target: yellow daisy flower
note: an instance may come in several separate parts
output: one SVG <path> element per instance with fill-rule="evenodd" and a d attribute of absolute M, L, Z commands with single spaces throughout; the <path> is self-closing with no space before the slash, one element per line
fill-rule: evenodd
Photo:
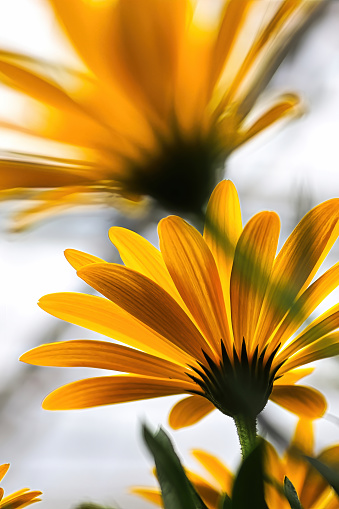
<path fill-rule="evenodd" d="M 265 496 L 267 505 L 271 509 L 290 509 L 290 505 L 282 492 L 285 475 L 291 481 L 296 490 L 303 509 L 339 509 L 339 500 L 333 489 L 326 481 L 301 455 L 303 454 L 313 456 L 314 452 L 313 444 L 314 440 L 312 422 L 307 419 L 302 419 L 298 422 L 292 442 L 284 455 L 280 457 L 272 445 L 265 441 L 265 458 L 264 467 L 268 476 L 273 482 L 265 484 Z M 186 469 L 186 474 L 209 509 L 219 509 L 223 494 L 231 496 L 234 476 L 228 468 L 215 456 L 205 451 L 195 450 L 191 452 L 208 474 L 204 477 Z M 158 488 L 134 487 L 131 492 L 160 507 L 163 507 L 161 492 Z M 325 449 L 317 456 L 319 460 L 333 468 L 339 465 L 339 444 Z"/>
<path fill-rule="evenodd" d="M 190 394 L 174 406 L 170 415 L 170 424 L 175 429 L 194 424 L 216 408 L 235 419 L 238 426 L 243 419 L 253 422 L 252 430 L 255 435 L 255 419 L 269 399 L 302 417 L 317 418 L 324 414 L 326 403 L 322 395 L 315 389 L 295 384 L 298 380 L 311 372 L 312 368 L 295 369 L 313 361 L 339 354 L 339 304 L 335 305 L 297 333 L 299 328 L 323 300 L 339 284 L 339 262 L 310 284 L 337 237 L 339 232 L 339 199 L 333 199 L 320 204 L 307 213 L 288 238 L 276 257 L 280 226 L 277 213 L 265 211 L 257 214 L 242 228 L 240 206 L 236 189 L 230 181 L 223 181 L 215 188 L 208 205 L 204 235 L 178 216 L 169 216 L 159 223 L 160 251 L 143 238 L 132 231 L 117 227 L 111 228 L 109 234 L 125 265 L 113 264 L 79 251 L 67 250 L 66 257 L 80 277 L 105 297 L 74 293 L 58 293 L 45 296 L 39 301 L 40 308 L 57 317 L 105 335 L 130 346 L 103 341 L 75 340 L 42 345 L 24 354 L 20 359 L 31 364 L 47 366 L 85 366 L 128 373 L 116 376 L 104 376 L 77 381 L 55 390 L 44 400 L 43 407 L 50 410 L 76 409 L 178 394 Z"/>
<path fill-rule="evenodd" d="M 36 200 L 32 207 L 17 215 L 18 227 L 36 218 L 74 205 L 97 202 L 98 195 L 108 197 L 114 205 L 119 196 L 134 204 L 144 196 L 150 196 L 172 209 L 194 211 L 201 210 L 215 184 L 227 156 L 235 149 L 264 129 L 283 117 L 297 115 L 301 111 L 298 98 L 293 94 L 285 94 L 254 110 L 258 98 L 282 59 L 288 43 L 323 0 L 255 0 L 222 1 L 222 10 L 214 17 L 210 16 L 211 4 L 205 13 L 200 13 L 203 2 L 190 0 L 109 0 L 98 2 L 83 0 L 49 0 L 64 31 L 79 57 L 79 69 L 71 69 L 6 51 L 0 51 L 0 81 L 24 95 L 29 113 L 19 123 L 3 121 L 1 127 L 38 139 L 53 141 L 56 145 L 44 147 L 44 153 L 6 153 L 0 159 L 0 189 L 4 198 L 30 189 L 34 191 L 27 196 Z"/>
<path fill-rule="evenodd" d="M 13 509 L 22 508 L 41 500 L 39 497 L 42 493 L 39 491 L 31 491 L 27 488 L 24 488 L 8 496 L 4 497 L 4 490 L 0 486 L 0 509 Z M 3 479 L 8 470 L 10 466 L 9 464 L 0 465 L 0 481 Z"/>

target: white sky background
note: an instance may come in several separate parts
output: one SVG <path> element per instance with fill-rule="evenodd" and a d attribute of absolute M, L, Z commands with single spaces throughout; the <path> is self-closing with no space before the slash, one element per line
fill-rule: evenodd
<path fill-rule="evenodd" d="M 79 501 L 90 500 L 109 505 L 116 501 L 122 509 L 145 509 L 151 506 L 127 495 L 129 485 L 151 483 L 151 461 L 140 439 L 140 421 L 145 420 L 154 426 L 161 423 L 166 426 L 168 412 L 176 397 L 74 412 L 47 412 L 40 409 L 41 400 L 48 392 L 66 382 L 84 377 L 94 371 L 82 370 L 40 368 L 26 375 L 26 368 L 16 360 L 22 352 L 40 343 L 49 341 L 59 321 L 50 317 L 36 306 L 37 299 L 47 293 L 70 290 L 87 291 L 86 285 L 78 281 L 62 254 L 65 248 L 71 247 L 109 258 L 115 255 L 107 238 L 107 229 L 114 224 L 122 224 L 123 219 L 109 210 L 87 211 L 82 215 L 71 215 L 55 219 L 23 235 L 8 235 L 9 210 L 17 205 L 11 204 L 0 207 L 0 246 L 2 291 L 0 295 L 1 350 L 0 361 L 0 462 L 11 462 L 11 468 L 2 484 L 7 493 L 25 486 L 44 491 L 44 497 L 40 507 L 44 509 L 74 506 Z M 302 195 L 313 205 L 331 197 L 338 196 L 339 182 L 339 4 L 333 1 L 326 14 L 306 35 L 295 53 L 283 65 L 271 84 L 271 89 L 298 91 L 309 105 L 309 113 L 280 131 L 274 130 L 259 137 L 231 157 L 228 167 L 228 177 L 234 181 L 239 191 L 245 218 L 262 209 L 274 209 L 281 215 L 284 235 L 290 232 L 296 221 L 297 213 L 296 201 Z M 68 46 L 62 45 L 51 13 L 37 0 L 0 0 L 0 46 L 58 60 L 64 58 Z M 238 445 L 233 423 L 217 412 L 213 413 L 193 428 L 171 433 L 186 465 L 197 467 L 189 457 L 189 449 L 200 447 L 215 453 L 232 467 L 238 462 Z M 308 380 L 329 396 L 331 414 L 339 415 L 339 399 L 333 388 L 339 389 L 339 379 L 336 361 L 324 361 L 318 364 L 318 373 Z M 327 420 L 317 424 L 317 447 L 339 441 L 339 428 Z M 271 404 L 266 414 L 289 436 L 296 418 Z M 75 327 L 65 327 L 62 338 L 92 338 L 94 334 Z M 5 106 L 9 112 L 19 106 L 0 92 L 0 109 Z M 150 224 L 146 233 L 149 239 L 156 241 L 155 226 Z M 338 245 L 330 260 L 331 265 L 338 260 Z"/>

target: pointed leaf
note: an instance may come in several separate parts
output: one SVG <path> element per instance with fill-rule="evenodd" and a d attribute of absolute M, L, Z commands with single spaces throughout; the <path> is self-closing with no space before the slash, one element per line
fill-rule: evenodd
<path fill-rule="evenodd" d="M 284 481 L 284 493 L 290 505 L 291 509 L 302 509 L 302 507 L 299 500 L 298 495 L 295 488 L 292 483 L 288 478 L 289 477 L 285 476 Z"/>
<path fill-rule="evenodd" d="M 330 467 L 318 459 L 308 456 L 304 456 L 307 460 L 325 479 L 329 484 L 335 491 L 339 497 L 339 471 Z"/>

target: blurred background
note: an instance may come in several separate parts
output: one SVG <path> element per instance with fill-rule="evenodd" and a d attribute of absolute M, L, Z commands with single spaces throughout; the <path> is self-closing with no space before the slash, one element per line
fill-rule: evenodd
<path fill-rule="evenodd" d="M 121 508 L 147 509 L 153 506 L 129 494 L 130 485 L 156 485 L 151 475 L 152 463 L 140 436 L 140 422 L 146 422 L 154 428 L 161 424 L 168 430 L 167 415 L 176 397 L 71 412 L 48 412 L 41 409 L 41 400 L 52 390 L 62 384 L 94 374 L 94 370 L 27 367 L 17 361 L 21 353 L 39 344 L 59 339 L 88 339 L 96 337 L 94 333 L 62 323 L 40 310 L 36 303 L 43 294 L 61 291 L 89 291 L 85 284 L 79 280 L 62 255 L 65 248 L 75 248 L 112 261 L 118 259 L 115 249 L 109 242 L 107 233 L 110 226 L 119 224 L 141 233 L 157 246 L 156 224 L 164 212 L 155 209 L 143 218 L 127 219 L 112 209 L 93 207 L 55 217 L 31 230 L 20 234 L 10 233 L 11 215 L 20 205 L 15 202 L 2 202 L 0 206 L 0 269 L 2 289 L 0 295 L 0 463 L 10 462 L 12 466 L 2 485 L 8 494 L 25 486 L 43 491 L 42 508 L 53 509 L 61 506 L 70 508 L 82 501 L 91 501 Z M 281 244 L 308 209 L 329 198 L 339 195 L 339 1 L 330 1 L 295 44 L 268 87 L 268 91 L 294 91 L 302 96 L 307 106 L 307 112 L 303 118 L 269 130 L 233 154 L 228 161 L 225 175 L 234 181 L 240 196 L 244 222 L 259 210 L 270 209 L 277 211 L 282 219 Z M 41 0 L 12 0 L 0 3 L 0 47 L 58 61 L 72 62 L 73 54 L 61 36 L 52 13 Z M 205 449 L 215 454 L 231 467 L 236 468 L 239 461 L 239 447 L 233 422 L 215 411 L 196 426 L 171 433 L 181 457 L 187 466 L 200 471 L 189 453 L 192 448 Z M 324 392 L 328 398 L 329 406 L 327 417 L 316 423 L 316 450 L 339 440 L 339 360 L 319 361 L 316 372 L 304 381 Z M 292 432 L 297 418 L 270 402 L 264 412 L 265 418 L 288 439 Z M 16 96 L 3 87 L 0 91 L 0 114 L 9 115 L 21 106 Z M 339 246 L 337 242 L 320 272 L 339 260 Z M 14 148 L 19 141 L 0 135 L 0 149 Z M 332 302 L 338 302 L 339 292 L 334 292 L 320 307 L 326 310 Z"/>

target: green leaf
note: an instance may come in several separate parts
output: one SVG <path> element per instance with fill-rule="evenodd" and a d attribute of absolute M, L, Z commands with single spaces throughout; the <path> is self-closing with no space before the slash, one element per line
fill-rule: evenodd
<path fill-rule="evenodd" d="M 165 509 L 208 509 L 188 479 L 177 455 L 169 438 L 161 427 L 154 435 L 144 424 L 143 426 L 143 435 L 145 442 L 154 458 L 156 467 L 158 480 L 160 485 L 164 505 Z"/>
<path fill-rule="evenodd" d="M 224 494 L 222 499 L 220 502 L 218 509 L 232 509 L 232 501 L 230 497 L 226 494 Z"/>
<path fill-rule="evenodd" d="M 284 493 L 290 505 L 291 509 L 302 509 L 302 507 L 298 497 L 298 495 L 294 486 L 287 476 L 285 476 L 284 481 Z"/>
<path fill-rule="evenodd" d="M 338 470 L 335 470 L 318 459 L 307 456 L 304 456 L 307 460 L 325 479 L 329 484 L 335 491 L 339 497 L 339 474 Z"/>
<path fill-rule="evenodd" d="M 264 483 L 263 460 L 263 442 L 257 441 L 259 442 L 243 461 L 240 468 L 234 483 L 232 495 L 232 509 L 246 509 L 250 508 L 263 509 L 268 509 L 264 496 Z"/>

